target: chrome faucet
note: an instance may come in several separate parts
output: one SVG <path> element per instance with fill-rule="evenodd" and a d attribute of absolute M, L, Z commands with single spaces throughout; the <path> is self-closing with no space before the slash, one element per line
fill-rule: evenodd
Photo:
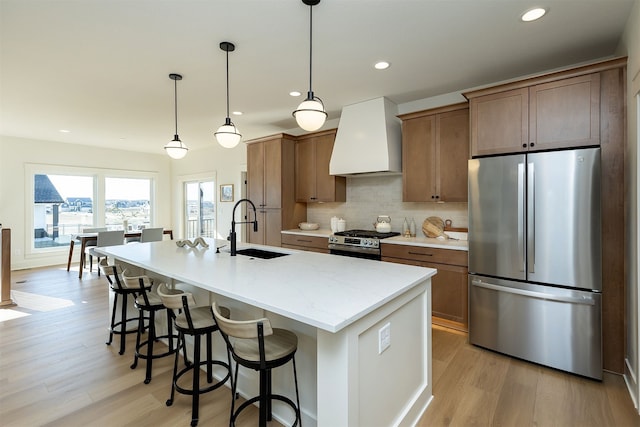
<path fill-rule="evenodd" d="M 256 232 L 258 231 L 258 226 L 256 208 L 254 204 L 251 200 L 245 198 L 239 200 L 234 206 L 232 214 L 232 218 L 231 227 L 229 238 L 231 246 L 231 256 L 236 256 L 236 233 L 235 228 L 236 224 L 246 224 L 253 223 L 253 231 Z M 252 206 L 254 213 L 254 221 L 249 221 L 235 222 L 235 214 L 236 208 L 243 202 L 247 202 Z"/>

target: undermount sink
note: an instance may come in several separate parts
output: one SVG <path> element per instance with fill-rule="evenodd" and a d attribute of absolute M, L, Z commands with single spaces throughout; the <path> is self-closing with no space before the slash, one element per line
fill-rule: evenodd
<path fill-rule="evenodd" d="M 241 255 L 257 258 L 264 259 L 270 259 L 288 255 L 290 254 L 285 253 L 273 252 L 260 249 L 250 248 L 246 248 L 248 249 L 243 249 L 237 250 L 236 254 Z"/>

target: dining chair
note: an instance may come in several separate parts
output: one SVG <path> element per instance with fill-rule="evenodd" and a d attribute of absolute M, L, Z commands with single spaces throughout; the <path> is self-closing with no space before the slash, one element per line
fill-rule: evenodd
<path fill-rule="evenodd" d="M 141 233 L 140 242 L 142 243 L 146 242 L 163 241 L 163 235 L 164 229 L 160 227 L 161 228 L 146 228 L 142 229 Z"/>
<path fill-rule="evenodd" d="M 85 247 L 85 254 L 89 255 L 89 267 L 90 273 L 92 270 L 93 256 L 96 256 L 99 264 L 102 255 L 95 252 L 95 248 L 100 247 L 123 245 L 124 243 L 124 230 L 118 230 L 114 231 L 102 231 L 98 232 L 98 235 L 96 245 L 92 247 Z M 98 276 L 100 276 L 100 268 L 98 268 Z"/>
<path fill-rule="evenodd" d="M 109 230 L 105 227 L 99 227 L 95 228 L 83 228 L 82 231 L 83 234 L 88 233 L 96 233 Z M 85 247 L 92 246 L 96 246 L 96 241 L 91 240 L 93 241 L 87 241 L 85 245 Z M 84 257 L 85 257 L 83 261 L 84 261 L 84 265 L 86 265 L 86 253 L 84 253 L 80 255 Z"/>

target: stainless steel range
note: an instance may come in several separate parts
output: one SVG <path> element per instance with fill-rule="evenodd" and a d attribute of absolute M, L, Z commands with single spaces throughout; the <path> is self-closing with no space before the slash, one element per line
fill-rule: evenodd
<path fill-rule="evenodd" d="M 397 232 L 379 232 L 372 230 L 349 230 L 341 232 L 337 232 L 329 237 L 329 243 L 328 247 L 331 254 L 377 260 L 381 260 L 380 240 L 386 238 L 401 235 Z"/>

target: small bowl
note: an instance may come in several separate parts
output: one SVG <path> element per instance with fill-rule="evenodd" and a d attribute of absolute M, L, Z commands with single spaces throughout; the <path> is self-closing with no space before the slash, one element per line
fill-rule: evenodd
<path fill-rule="evenodd" d="M 301 222 L 303 223 L 299 223 L 298 227 L 302 230 L 315 230 L 319 229 L 319 224 L 315 223 Z"/>

